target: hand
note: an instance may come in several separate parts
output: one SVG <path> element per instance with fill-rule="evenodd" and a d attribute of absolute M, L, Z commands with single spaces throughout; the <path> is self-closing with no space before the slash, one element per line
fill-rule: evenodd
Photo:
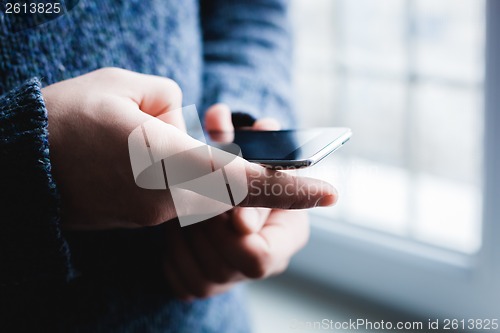
<path fill-rule="evenodd" d="M 163 268 L 166 281 L 174 296 L 186 300 L 209 297 L 226 291 L 233 287 L 238 282 L 250 279 L 260 279 L 283 272 L 286 268 L 292 255 L 305 245 L 309 235 L 309 230 L 305 211 L 293 211 L 273 210 L 266 219 L 266 223 L 259 232 L 243 234 L 235 228 L 234 219 L 232 212 L 227 212 L 204 222 L 182 228 L 177 224 L 169 222 L 166 226 L 166 249 Z"/>
<path fill-rule="evenodd" d="M 169 79 L 140 74 L 116 68 L 106 68 L 48 86 L 42 90 L 48 112 L 50 153 L 53 174 L 61 195 L 62 207 L 62 227 L 76 229 L 101 229 L 119 227 L 132 227 L 155 224 L 159 219 L 167 220 L 175 216 L 168 191 L 150 191 L 139 188 L 134 181 L 131 168 L 128 149 L 128 136 L 134 128 L 151 119 L 181 107 L 182 95 L 180 88 L 175 82 Z M 181 113 L 169 117 L 169 122 L 181 129 L 185 128 Z M 165 124 L 165 130 L 182 140 L 182 133 Z M 160 211 L 157 207 L 161 205 L 166 208 Z M 151 215 L 157 213 L 158 217 Z"/>
<path fill-rule="evenodd" d="M 307 214 L 302 210 L 291 211 L 278 209 L 237 207 L 231 211 L 198 225 L 182 228 L 175 225 L 168 225 L 167 241 L 169 245 L 166 255 L 164 268 L 165 276 L 175 295 L 181 298 L 188 299 L 199 297 L 206 297 L 229 290 L 236 282 L 253 278 L 264 278 L 281 272 L 285 270 L 292 255 L 305 245 L 309 236 L 309 228 Z M 234 128 L 231 122 L 231 113 L 228 107 L 220 103 L 211 107 L 207 112 L 205 121 L 207 130 L 227 132 L 228 138 L 220 134 L 217 139 L 221 141 L 231 140 L 230 133 Z M 275 130 L 279 129 L 279 123 L 272 119 L 260 119 L 253 125 L 252 129 Z"/>
<path fill-rule="evenodd" d="M 165 137 L 158 147 L 167 153 L 172 150 L 182 151 L 197 147 L 201 144 L 184 133 L 182 117 L 170 112 L 181 106 L 182 94 L 177 84 L 169 79 L 135 73 L 115 68 L 108 68 L 95 71 L 85 75 L 48 86 L 42 90 L 48 111 L 50 155 L 53 168 L 53 174 L 61 194 L 62 206 L 62 227 L 76 229 L 100 229 L 120 227 L 135 227 L 156 225 L 177 217 L 169 190 L 150 190 L 139 188 L 134 181 L 128 151 L 128 135 L 137 127 L 152 120 L 153 130 Z M 271 171 L 244 161 L 247 178 L 260 180 L 256 186 L 248 186 L 249 194 L 240 205 L 256 207 L 303 208 L 334 203 L 336 195 L 332 187 L 324 183 Z M 315 187 L 317 193 L 300 193 L 286 197 L 266 195 L 260 186 L 270 184 Z M 171 124 L 154 119 L 159 116 Z M 200 160 L 191 160 L 194 165 Z M 229 169 L 228 174 L 236 171 Z"/>

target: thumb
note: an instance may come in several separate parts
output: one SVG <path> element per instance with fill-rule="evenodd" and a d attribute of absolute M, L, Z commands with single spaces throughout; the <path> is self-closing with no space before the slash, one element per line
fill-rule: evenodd
<path fill-rule="evenodd" d="M 302 209 L 311 208 L 319 206 L 330 206 L 336 203 L 338 196 L 336 189 L 328 183 L 320 180 L 309 178 L 295 176 L 286 172 L 268 169 L 253 163 L 246 162 L 245 165 L 248 193 L 246 197 L 239 205 L 245 207 L 264 207 L 282 209 Z"/>

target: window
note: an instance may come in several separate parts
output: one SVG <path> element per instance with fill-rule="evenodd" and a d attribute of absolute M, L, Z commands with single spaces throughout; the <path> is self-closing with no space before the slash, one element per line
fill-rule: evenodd
<path fill-rule="evenodd" d="M 353 129 L 352 141 L 325 162 L 301 173 L 329 180 L 339 188 L 341 199 L 336 207 L 315 212 L 313 216 L 313 235 L 311 244 L 297 259 L 293 267 L 297 272 L 310 275 L 330 284 L 333 279 L 346 287 L 409 309 L 436 309 L 437 313 L 473 313 L 460 288 L 470 288 L 490 278 L 488 286 L 499 292 L 500 279 L 493 283 L 491 272 L 496 270 L 490 250 L 498 248 L 489 237 L 494 219 L 489 220 L 487 183 L 492 184 L 497 176 L 489 174 L 494 148 L 486 142 L 490 134 L 485 126 L 488 109 L 484 102 L 485 91 L 498 79 L 489 72 L 493 62 L 485 63 L 485 49 L 492 56 L 497 50 L 492 36 L 499 30 L 491 21 L 486 35 L 486 9 L 498 5 L 480 0 L 318 0 L 313 3 L 306 0 L 293 0 L 293 13 L 296 35 L 296 61 L 295 76 L 298 113 L 304 115 L 302 123 L 308 126 L 347 126 Z M 489 307 L 487 296 L 474 311 Z M 456 305 L 447 304 L 455 298 Z M 490 74 L 485 76 L 485 67 Z"/>

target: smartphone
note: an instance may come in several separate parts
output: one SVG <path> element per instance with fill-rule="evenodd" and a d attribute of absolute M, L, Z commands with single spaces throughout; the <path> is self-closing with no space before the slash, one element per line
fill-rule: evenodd
<path fill-rule="evenodd" d="M 349 140 L 352 133 L 349 128 L 342 128 L 333 127 L 329 128 L 318 128 L 289 130 L 267 131 L 245 130 L 235 130 L 234 133 L 209 133 L 209 137 L 212 138 L 210 144 L 217 146 L 224 150 L 224 145 L 216 141 L 230 141 L 240 147 L 243 158 L 251 162 L 257 163 L 269 168 L 276 169 L 294 169 L 307 167 L 315 164 L 339 148 Z M 216 140 L 222 136 L 225 140 Z"/>

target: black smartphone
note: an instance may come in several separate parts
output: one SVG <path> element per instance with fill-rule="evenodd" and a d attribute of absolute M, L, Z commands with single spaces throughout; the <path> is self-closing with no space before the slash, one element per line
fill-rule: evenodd
<path fill-rule="evenodd" d="M 352 133 L 349 128 L 342 128 L 332 127 L 330 128 L 319 128 L 303 129 L 268 131 L 244 130 L 236 130 L 230 133 L 226 132 L 213 132 L 209 133 L 210 140 L 209 144 L 224 149 L 224 144 L 220 142 L 231 142 L 239 146 L 242 155 L 246 160 L 257 163 L 269 168 L 276 169 L 291 169 L 302 168 L 314 165 L 327 156 L 339 148 L 348 141 Z"/>

